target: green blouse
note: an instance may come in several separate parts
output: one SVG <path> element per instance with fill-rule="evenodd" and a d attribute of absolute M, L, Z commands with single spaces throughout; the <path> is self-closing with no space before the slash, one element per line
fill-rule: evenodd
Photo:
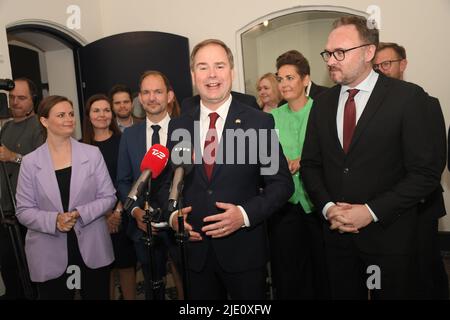
<path fill-rule="evenodd" d="M 313 99 L 309 97 L 306 104 L 302 109 L 297 112 L 292 111 L 289 107 L 287 103 L 271 111 L 275 121 L 275 127 L 278 132 L 279 139 L 286 157 L 291 160 L 301 157 L 305 138 L 307 124 L 311 108 L 313 104 Z M 288 201 L 294 204 L 300 203 L 306 213 L 311 213 L 313 210 L 313 205 L 307 194 L 303 184 L 300 178 L 300 174 L 298 172 L 292 176 L 295 188 L 295 192 Z"/>

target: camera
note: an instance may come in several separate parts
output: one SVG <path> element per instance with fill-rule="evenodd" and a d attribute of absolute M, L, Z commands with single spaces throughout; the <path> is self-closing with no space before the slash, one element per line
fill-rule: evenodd
<path fill-rule="evenodd" d="M 14 89 L 15 85 L 14 81 L 9 79 L 0 79 L 0 90 L 4 90 L 9 91 L 13 89 Z"/>

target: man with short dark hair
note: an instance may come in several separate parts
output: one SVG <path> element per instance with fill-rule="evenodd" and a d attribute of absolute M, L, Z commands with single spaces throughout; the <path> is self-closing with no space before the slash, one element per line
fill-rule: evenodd
<path fill-rule="evenodd" d="M 112 87 L 109 93 L 109 97 L 113 112 L 114 112 L 119 129 L 123 132 L 126 128 L 132 126 L 137 120 L 133 117 L 132 112 L 132 96 L 131 89 L 124 85 L 118 84 Z"/>
<path fill-rule="evenodd" d="M 378 46 L 373 66 L 376 71 L 378 70 L 388 77 L 397 78 L 395 79 L 403 80 L 404 76 L 404 72 L 407 66 L 408 61 L 407 61 L 405 48 L 395 43 L 381 42 Z"/>
<path fill-rule="evenodd" d="M 11 112 L 13 119 L 5 123 L 1 129 L 0 134 L 0 177 L 0 185 L 1 195 L 0 204 L 6 216 L 14 216 L 14 209 L 9 190 L 15 198 L 17 182 L 21 161 L 23 156 L 33 151 L 43 143 L 42 129 L 34 111 L 35 106 L 34 104 L 37 98 L 37 90 L 35 84 L 30 80 L 26 78 L 19 78 L 14 80 L 15 84 L 15 88 L 9 92 L 9 103 Z M 0 260 L 1 261 L 3 278 L 6 288 L 6 299 L 14 299 L 22 297 L 23 295 L 17 271 L 17 267 L 13 249 L 6 228 L 0 226 L 0 245 L 2 253 Z M 3 168 L 4 167 L 10 182 L 11 190 L 9 189 Z M 24 238 L 26 230 L 23 228 L 22 233 Z"/>
<path fill-rule="evenodd" d="M 174 93 L 166 76 L 158 71 L 147 71 L 141 76 L 140 85 L 139 99 L 146 113 L 146 120 L 126 129 L 122 135 L 119 150 L 117 172 L 117 187 L 120 200 L 125 203 L 133 184 L 141 176 L 140 164 L 146 153 L 154 144 L 166 145 L 168 127 L 170 120 L 167 108 L 174 98 Z M 166 272 L 165 267 L 167 260 L 167 231 L 159 231 L 155 238 L 155 247 L 154 245 L 156 274 L 150 275 L 151 266 L 147 248 L 142 239 L 146 232 L 145 214 L 143 198 L 139 198 L 129 211 L 132 217 L 128 227 L 128 234 L 134 242 L 138 261 L 142 263 L 142 267 L 145 283 L 145 291 L 146 299 L 156 299 L 160 300 L 164 298 L 164 291 L 160 290 L 160 296 L 154 297 L 150 288 L 150 280 L 162 279 Z M 152 181 L 151 187 L 150 204 L 153 208 L 160 208 L 156 194 L 160 187 L 161 178 Z"/>
<path fill-rule="evenodd" d="M 367 299 L 369 289 L 371 299 L 407 299 L 417 297 L 416 250 L 418 209 L 419 201 L 438 187 L 441 172 L 435 167 L 435 154 L 428 122 L 422 120 L 427 118 L 427 94 L 419 86 L 380 75 L 373 71 L 373 61 L 378 43 L 378 29 L 369 28 L 366 19 L 354 16 L 345 16 L 335 21 L 324 50 L 321 54 L 328 67 L 331 78 L 337 85 L 327 91 L 318 98 L 310 114 L 301 163 L 301 174 L 309 195 L 328 223 L 324 229 L 331 294 L 333 299 Z"/>

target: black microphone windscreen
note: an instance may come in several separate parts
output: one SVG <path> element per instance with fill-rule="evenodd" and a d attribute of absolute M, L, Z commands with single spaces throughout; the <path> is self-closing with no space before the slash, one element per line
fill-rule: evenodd
<path fill-rule="evenodd" d="M 0 90 L 4 90 L 9 91 L 13 89 L 14 89 L 15 85 L 14 81 L 9 79 L 0 79 Z"/>
<path fill-rule="evenodd" d="M 171 164 L 174 169 L 180 166 L 184 167 L 185 175 L 187 174 L 192 170 L 194 161 L 193 160 L 193 150 L 191 142 L 181 141 L 172 148 L 171 155 Z"/>

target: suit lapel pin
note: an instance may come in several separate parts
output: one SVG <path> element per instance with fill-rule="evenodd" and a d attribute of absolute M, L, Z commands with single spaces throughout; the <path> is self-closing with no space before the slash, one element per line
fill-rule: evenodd
<path fill-rule="evenodd" d="M 235 124 L 241 124 L 241 119 L 236 119 L 235 122 Z"/>

